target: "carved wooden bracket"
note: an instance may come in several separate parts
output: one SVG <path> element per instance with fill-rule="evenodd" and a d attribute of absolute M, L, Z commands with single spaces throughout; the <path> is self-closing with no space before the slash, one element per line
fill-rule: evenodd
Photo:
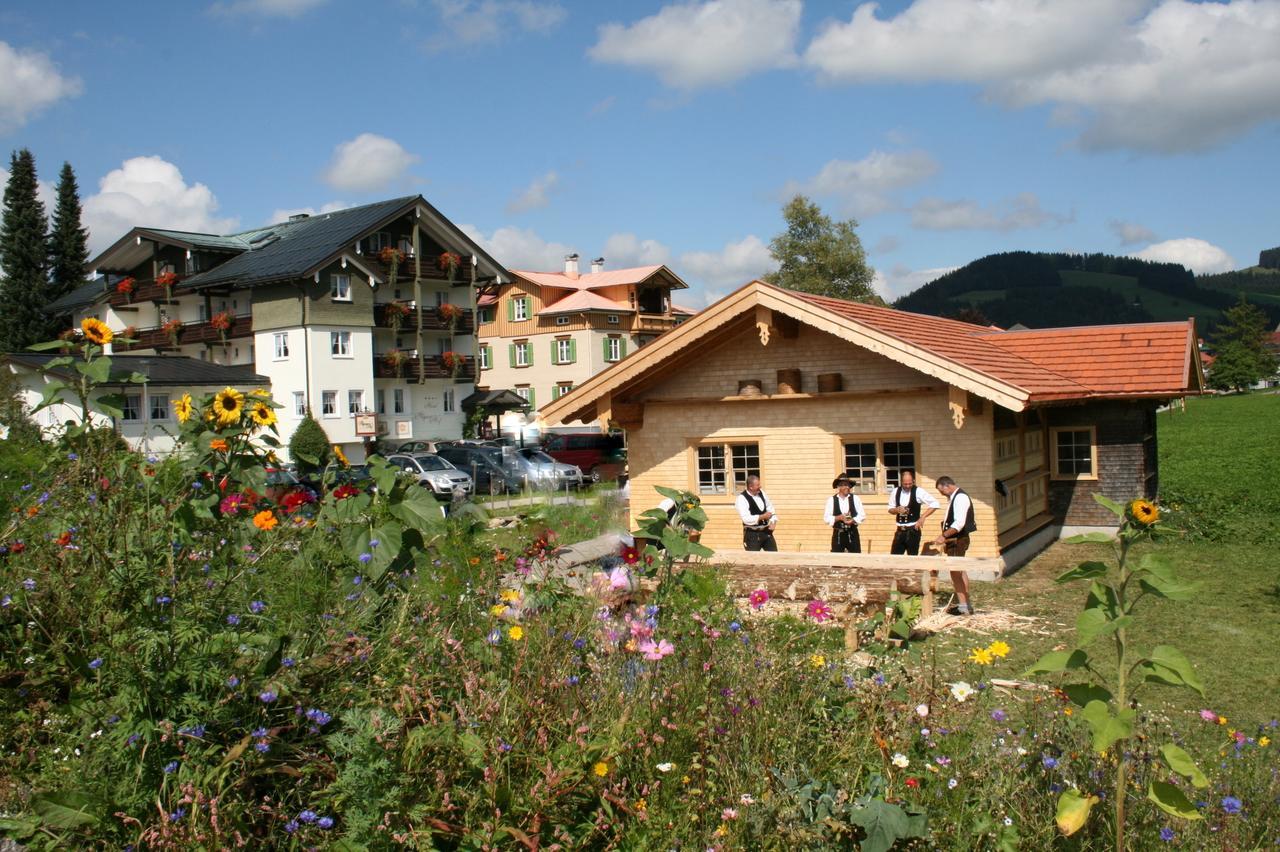
<path fill-rule="evenodd" d="M 983 411 L 984 399 L 955 386 L 949 386 L 948 405 L 950 410 L 954 427 L 961 430 L 968 415 L 981 415 Z"/>
<path fill-rule="evenodd" d="M 773 313 L 771 309 L 761 306 L 756 306 L 756 325 L 759 335 L 760 341 L 762 346 L 767 346 L 770 339 L 771 329 L 773 325 Z"/>

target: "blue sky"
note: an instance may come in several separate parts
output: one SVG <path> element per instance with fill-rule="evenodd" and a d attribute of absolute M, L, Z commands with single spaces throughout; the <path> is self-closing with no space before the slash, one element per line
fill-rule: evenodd
<path fill-rule="evenodd" d="M 530 0 L 238 0 L 120 4 L 13 0 L 0 9 L 0 144 L 32 148 L 45 181 L 68 159 L 77 170 L 95 249 L 135 224 L 220 231 L 260 225 L 275 216 L 419 192 L 514 268 L 555 268 L 566 251 L 605 256 L 610 267 L 665 261 L 695 286 L 684 301 L 697 307 L 770 269 L 767 241 L 782 228 L 780 208 L 787 194 L 803 190 L 835 217 L 855 217 L 883 292 L 892 297 L 986 253 L 1010 249 L 1100 251 L 1175 260 L 1205 272 L 1252 265 L 1260 249 L 1280 244 L 1273 189 L 1280 183 L 1280 0 L 1192 3 L 1173 0 L 920 0 L 874 4 L 809 0 L 709 0 L 679 3 Z"/>

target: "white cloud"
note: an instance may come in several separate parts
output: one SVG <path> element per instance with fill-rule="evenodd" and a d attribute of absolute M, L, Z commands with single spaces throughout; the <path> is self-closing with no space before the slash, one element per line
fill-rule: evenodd
<path fill-rule="evenodd" d="M 400 144 L 391 139 L 371 133 L 363 133 L 355 138 L 337 145 L 331 162 L 324 175 L 325 181 L 336 189 L 354 192 L 372 192 L 384 189 L 393 184 L 404 182 L 407 176 L 407 169 L 420 158 L 405 150 Z"/>
<path fill-rule="evenodd" d="M 690 251 L 682 254 L 675 269 L 681 276 L 712 288 L 728 287 L 734 289 L 775 269 L 777 265 L 766 244 L 755 235 L 749 235 L 736 242 L 728 242 L 720 251 Z"/>
<path fill-rule="evenodd" d="M 554 171 L 550 171 L 545 174 L 537 177 L 523 190 L 508 202 L 506 209 L 509 214 L 516 214 L 546 207 L 550 201 L 549 197 L 557 188 L 559 181 L 559 175 Z"/>
<path fill-rule="evenodd" d="M 1255 126 L 1280 119 L 1280 50 L 1280 3 L 1264 0 L 1195 3 L 1177 0 L 1077 0 L 1053 3 L 1042 0 L 918 0 L 896 15 L 881 20 L 876 3 L 860 4 L 849 21 L 828 23 L 806 50 L 805 61 L 826 80 L 844 82 L 933 82 L 978 84 L 992 100 L 1013 107 L 1050 105 L 1054 124 L 1083 124 L 1077 143 L 1088 150 L 1120 148 L 1167 153 L 1204 150 L 1239 136 Z"/>
<path fill-rule="evenodd" d="M 230 16 L 248 16 L 268 18 L 295 18 L 327 2 L 327 0 L 234 0 L 230 2 L 217 2 L 208 7 L 211 13 Z"/>
<path fill-rule="evenodd" d="M 877 293 L 887 301 L 891 302 L 952 271 L 959 267 L 943 267 L 914 270 L 902 264 L 896 264 L 886 274 L 877 268 L 872 284 Z"/>
<path fill-rule="evenodd" d="M 894 207 L 893 192 L 919 183 L 936 174 L 939 168 L 937 161 L 928 152 L 918 151 L 887 152 L 875 150 L 859 161 L 831 160 L 813 177 L 803 182 L 790 182 L 784 187 L 783 194 L 787 199 L 799 193 L 811 196 L 839 198 L 842 203 L 844 212 L 862 217 L 870 216 Z"/>
<path fill-rule="evenodd" d="M 125 160 L 119 168 L 111 171 L 99 181 L 99 191 L 83 201 L 83 222 L 88 229 L 91 254 L 96 254 L 136 226 L 142 226 L 220 234 L 234 230 L 238 223 L 237 218 L 217 216 L 219 204 L 209 187 L 201 183 L 188 184 L 177 166 L 157 156 L 142 156 Z"/>
<path fill-rule="evenodd" d="M 47 54 L 32 50 L 19 50 L 0 40 L 0 133 L 8 133 L 20 128 L 46 108 L 63 98 L 78 96 L 84 87 L 78 77 L 63 75 Z"/>
<path fill-rule="evenodd" d="M 1126 246 L 1152 242 L 1156 237 L 1156 233 L 1142 224 L 1117 220 L 1111 220 L 1107 225 L 1119 241 L 1121 245 Z"/>
<path fill-rule="evenodd" d="M 618 233 L 612 235 L 606 240 L 603 251 L 606 263 L 606 269 L 616 269 L 669 263 L 671 255 L 669 249 L 659 241 L 651 239 L 641 240 L 633 233 Z"/>
<path fill-rule="evenodd" d="M 1153 244 L 1131 255 L 1135 257 L 1152 261 L 1178 263 L 1197 274 L 1211 274 L 1236 270 L 1236 262 L 1225 250 L 1202 239 L 1188 237 L 1169 240 Z"/>
<path fill-rule="evenodd" d="M 870 249 L 871 254 L 879 255 L 891 253 L 901 246 L 901 240 L 897 236 L 891 235 L 886 235 L 878 240 Z"/>
<path fill-rule="evenodd" d="M 574 253 L 574 249 L 565 244 L 544 240 L 533 230 L 507 226 L 499 228 L 487 235 L 476 226 L 463 224 L 458 226 L 488 251 L 499 263 L 510 269 L 522 269 L 532 271 L 562 271 L 565 256 Z"/>
<path fill-rule="evenodd" d="M 428 40 L 425 45 L 428 50 L 439 51 L 454 47 L 468 47 L 480 44 L 493 44 L 503 41 L 510 33 L 547 33 L 557 27 L 568 15 L 561 3 L 538 0 L 432 0 L 440 19 L 441 31 Z"/>
<path fill-rule="evenodd" d="M 684 90 L 727 84 L 757 72 L 796 64 L 795 48 L 802 8 L 801 0 L 707 0 L 666 5 L 655 14 L 630 24 L 610 23 L 600 27 L 598 41 L 587 53 L 596 61 L 653 71 L 666 86 Z"/>
<path fill-rule="evenodd" d="M 312 216 L 344 209 L 349 205 L 341 201 L 330 201 L 317 208 L 310 206 L 291 208 L 276 208 L 264 224 L 274 224 L 286 221 L 292 216 L 300 214 L 306 214 Z"/>
<path fill-rule="evenodd" d="M 911 222 L 914 227 L 932 230 L 985 230 L 1004 231 L 1060 225 L 1074 221 L 1074 214 L 1059 214 L 1042 208 L 1038 198 L 1032 193 L 1023 193 L 998 204 L 984 207 L 972 200 L 948 200 L 937 198 L 924 198 L 911 207 Z"/>

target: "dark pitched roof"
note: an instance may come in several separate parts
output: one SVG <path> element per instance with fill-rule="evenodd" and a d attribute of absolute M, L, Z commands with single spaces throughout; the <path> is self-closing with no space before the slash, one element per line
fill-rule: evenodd
<path fill-rule="evenodd" d="M 68 314 L 79 308 L 92 304 L 100 296 L 106 292 L 105 280 L 98 279 L 84 284 L 50 303 L 46 306 L 46 310 L 56 315 Z"/>
<path fill-rule="evenodd" d="M 184 283 L 196 289 L 223 284 L 243 285 L 298 277 L 315 268 L 355 241 L 357 237 L 415 202 L 418 196 L 408 196 L 286 222 L 233 235 L 250 246 L 248 250 L 210 270 L 188 277 Z"/>
<path fill-rule="evenodd" d="M 507 389 L 499 389 L 484 391 L 476 391 L 461 401 L 462 410 L 473 410 L 480 407 L 492 413 L 526 409 L 529 405 L 528 401 L 511 390 Z"/>
<path fill-rule="evenodd" d="M 111 355 L 111 368 L 108 383 L 125 383 L 135 371 L 147 377 L 147 384 L 155 386 L 203 386 L 266 385 L 269 379 L 254 372 L 253 365 L 220 365 L 185 356 L 151 355 L 126 355 Z M 39 369 L 56 357 L 60 357 L 60 353 L 11 353 L 2 356 L 5 360 L 33 369 Z M 51 373 L 61 375 L 72 371 L 56 367 Z"/>

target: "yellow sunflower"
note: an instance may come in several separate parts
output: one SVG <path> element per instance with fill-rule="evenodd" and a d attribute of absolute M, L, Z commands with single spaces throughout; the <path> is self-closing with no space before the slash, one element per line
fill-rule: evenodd
<path fill-rule="evenodd" d="M 175 402 L 174 409 L 179 423 L 185 424 L 191 417 L 193 410 L 193 402 L 190 393 L 185 393 Z"/>
<path fill-rule="evenodd" d="M 1136 523 L 1145 526 L 1150 526 L 1159 520 L 1160 512 L 1158 508 L 1152 503 L 1143 499 L 1136 499 L 1129 504 L 1129 513 Z"/>
<path fill-rule="evenodd" d="M 264 428 L 271 426 L 277 422 L 277 417 L 275 412 L 270 405 L 262 401 L 257 401 L 250 407 L 250 415 L 254 423 L 258 426 Z"/>
<path fill-rule="evenodd" d="M 86 339 L 90 342 L 97 345 L 104 345 L 111 342 L 114 335 L 110 328 L 98 318 L 88 317 L 81 321 L 81 329 Z"/>
<path fill-rule="evenodd" d="M 215 416 L 219 426 L 231 426 L 239 422 L 243 413 L 244 394 L 230 387 L 226 387 L 215 395 L 212 406 L 212 411 Z"/>
<path fill-rule="evenodd" d="M 345 467 L 350 466 L 350 464 L 348 460 L 340 446 L 341 445 L 334 444 L 332 448 L 336 459 Z"/>

